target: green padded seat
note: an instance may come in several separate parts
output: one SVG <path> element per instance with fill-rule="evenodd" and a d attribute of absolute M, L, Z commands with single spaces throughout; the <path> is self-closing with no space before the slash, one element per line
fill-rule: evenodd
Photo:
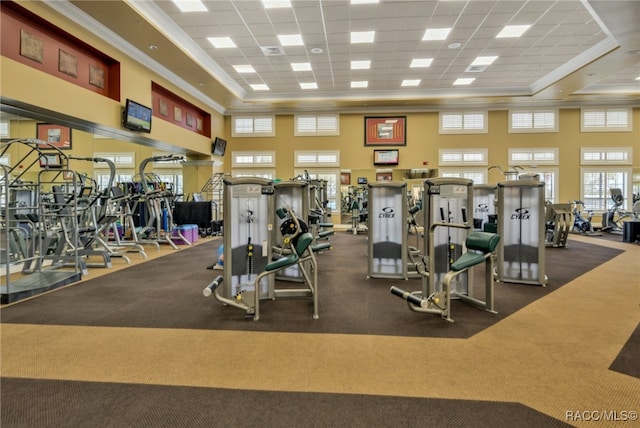
<path fill-rule="evenodd" d="M 334 231 L 332 229 L 331 231 L 327 231 L 319 232 L 318 236 L 319 238 L 323 238 L 334 235 Z"/>
<path fill-rule="evenodd" d="M 487 232 L 474 232 L 469 234 L 466 240 L 466 246 L 468 250 L 473 250 L 480 251 L 483 253 L 466 252 L 451 265 L 451 270 L 456 271 L 461 271 L 484 261 L 486 254 L 494 251 L 500 239 L 499 235 Z"/>
<path fill-rule="evenodd" d="M 312 242 L 314 237 L 308 232 L 301 234 L 298 239 L 296 247 L 296 252 L 288 255 L 272 262 L 268 263 L 265 268 L 266 271 L 271 271 L 295 264 L 299 259 L 299 255 L 303 254 Z"/>
<path fill-rule="evenodd" d="M 332 228 L 334 226 L 333 223 L 319 223 L 318 226 L 324 228 Z"/>
<path fill-rule="evenodd" d="M 330 249 L 331 248 L 331 244 L 329 243 L 324 243 L 320 244 L 317 244 L 312 246 L 312 250 L 313 252 L 317 252 Z"/>

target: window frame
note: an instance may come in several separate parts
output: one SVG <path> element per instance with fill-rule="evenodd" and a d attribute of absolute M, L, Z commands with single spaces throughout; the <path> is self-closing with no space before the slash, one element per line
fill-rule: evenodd
<path fill-rule="evenodd" d="M 439 111 L 439 134 L 484 134 L 488 133 L 488 110 L 470 110 L 466 111 Z M 468 128 L 465 124 L 465 118 L 474 115 L 481 115 L 483 123 L 481 128 Z M 445 122 L 445 117 L 450 116 L 456 116 L 460 116 L 461 127 L 452 128 L 445 128 L 444 124 Z"/>
<path fill-rule="evenodd" d="M 231 131 L 232 137 L 238 138 L 247 137 L 275 137 L 276 133 L 275 129 L 276 123 L 275 115 L 233 115 L 231 118 Z M 238 132 L 237 123 L 241 120 L 251 120 L 251 132 Z M 256 120 L 270 119 L 270 127 L 268 131 L 256 131 Z"/>
<path fill-rule="evenodd" d="M 340 114 L 294 114 L 294 136 L 300 137 L 301 136 L 340 136 Z M 335 128 L 331 130 L 318 130 L 318 121 L 322 118 L 335 118 Z M 314 131 L 306 131 L 300 128 L 300 121 L 305 118 L 312 119 L 315 121 Z"/>
<path fill-rule="evenodd" d="M 508 110 L 508 116 L 509 120 L 508 129 L 508 133 L 555 133 L 559 132 L 559 113 L 558 109 L 514 109 L 512 110 Z M 514 122 L 514 115 L 518 114 L 531 114 L 531 127 L 521 127 L 515 128 L 513 124 Z M 553 127 L 542 127 L 536 126 L 536 114 L 549 114 L 549 113 L 553 115 Z"/>
<path fill-rule="evenodd" d="M 633 128 L 633 111 L 631 107 L 582 107 L 580 110 L 580 131 L 584 133 L 593 132 L 631 132 Z M 608 125 L 608 117 L 610 113 L 620 112 L 622 111 L 626 112 L 627 120 L 626 124 L 623 126 Z M 585 116 L 590 113 L 602 113 L 604 116 L 604 126 L 592 126 L 586 123 Z"/>

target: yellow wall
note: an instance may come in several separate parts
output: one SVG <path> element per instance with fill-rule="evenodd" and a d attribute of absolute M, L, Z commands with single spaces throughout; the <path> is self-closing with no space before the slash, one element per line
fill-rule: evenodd
<path fill-rule="evenodd" d="M 440 149 L 468 149 L 489 148 L 489 165 L 499 165 L 508 168 L 508 148 L 558 148 L 560 160 L 559 177 L 559 202 L 580 198 L 580 147 L 633 147 L 633 163 L 635 175 L 640 173 L 640 108 L 633 108 L 633 132 L 580 132 L 580 108 L 572 108 L 559 110 L 559 133 L 508 133 L 508 110 L 489 111 L 489 130 L 487 134 L 439 135 L 439 112 L 407 113 L 407 145 L 398 147 L 400 151 L 400 163 L 394 174 L 394 179 L 404 178 L 397 171 L 418 168 L 438 168 L 438 153 Z M 225 156 L 225 170 L 230 171 L 232 151 L 245 151 L 274 150 L 276 154 L 276 176 L 284 180 L 293 176 L 294 150 L 340 150 L 341 169 L 351 169 L 352 185 L 356 177 L 364 176 L 371 180 L 375 179 L 375 168 L 373 164 L 373 147 L 364 147 L 364 114 L 343 114 L 340 118 L 340 137 L 294 137 L 294 123 L 292 115 L 277 115 L 276 120 L 276 137 L 228 138 L 227 152 Z M 504 177 L 495 169 L 489 173 L 489 183 L 504 181 Z M 231 130 L 231 120 L 228 116 L 225 120 L 225 129 Z M 423 166 L 423 161 L 427 161 L 429 166 Z"/>

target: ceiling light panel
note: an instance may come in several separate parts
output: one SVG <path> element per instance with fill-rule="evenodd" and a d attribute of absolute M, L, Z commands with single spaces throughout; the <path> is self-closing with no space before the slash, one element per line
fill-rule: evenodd
<path fill-rule="evenodd" d="M 300 83 L 301 90 L 302 89 L 317 89 L 318 87 L 317 83 L 315 82 L 310 82 L 306 83 Z"/>
<path fill-rule="evenodd" d="M 476 79 L 474 78 L 459 78 L 452 84 L 455 85 L 469 85 Z"/>
<path fill-rule="evenodd" d="M 415 68 L 430 67 L 432 62 L 433 62 L 433 58 L 424 58 L 422 59 L 414 59 L 411 61 L 410 68 Z"/>
<path fill-rule="evenodd" d="M 351 42 L 352 44 L 363 43 L 370 43 L 374 42 L 375 35 L 375 31 L 362 31 L 360 32 L 351 32 Z"/>
<path fill-rule="evenodd" d="M 422 38 L 423 41 L 429 41 L 446 40 L 448 35 L 451 31 L 451 28 L 428 28 L 425 32 Z"/>
<path fill-rule="evenodd" d="M 312 70 L 311 65 L 310 63 L 306 62 L 304 63 L 291 63 L 291 67 L 293 71 L 310 71 Z"/>
<path fill-rule="evenodd" d="M 253 90 L 258 91 L 268 91 L 269 89 L 268 85 L 264 84 L 251 84 L 250 86 Z"/>
<path fill-rule="evenodd" d="M 506 25 L 496 36 L 496 38 L 516 38 L 521 36 L 526 31 L 532 26 L 530 25 Z"/>
<path fill-rule="evenodd" d="M 420 79 L 406 79 L 408 80 L 403 80 L 401 84 L 402 87 L 415 87 L 420 85 L 421 81 Z"/>
<path fill-rule="evenodd" d="M 237 47 L 233 41 L 230 37 L 208 37 L 207 40 L 216 48 L 235 48 Z"/>
<path fill-rule="evenodd" d="M 291 8 L 291 4 L 290 0 L 262 0 L 264 8 L 266 9 L 285 8 Z"/>
<path fill-rule="evenodd" d="M 351 61 L 351 68 L 352 70 L 361 69 L 370 69 L 371 61 L 369 60 L 362 60 L 358 61 Z"/>
<path fill-rule="evenodd" d="M 368 81 L 351 81 L 350 86 L 352 88 L 367 88 L 368 86 Z"/>
<path fill-rule="evenodd" d="M 233 68 L 239 73 L 254 73 L 257 71 L 250 65 L 233 65 Z"/>
<path fill-rule="evenodd" d="M 182 12 L 206 12 L 207 10 L 204 4 L 199 0 L 172 0 L 180 10 Z"/>
<path fill-rule="evenodd" d="M 282 46 L 303 46 L 304 44 L 302 37 L 300 34 L 289 34 L 285 35 L 279 35 L 277 36 Z"/>
<path fill-rule="evenodd" d="M 470 64 L 474 66 L 479 65 L 490 65 L 499 57 L 497 56 L 479 56 Z"/>

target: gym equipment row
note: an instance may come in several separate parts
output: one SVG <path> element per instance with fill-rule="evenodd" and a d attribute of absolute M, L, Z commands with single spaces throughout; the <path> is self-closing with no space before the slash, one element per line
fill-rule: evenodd
<path fill-rule="evenodd" d="M 423 199 L 426 253 L 417 267 L 422 279 L 422 290 L 407 291 L 395 286 L 390 289 L 391 293 L 406 300 L 411 311 L 436 314 L 451 322 L 451 301 L 458 299 L 494 314 L 494 282 L 534 284 L 545 286 L 548 280 L 545 271 L 545 224 L 544 183 L 537 180 L 524 179 L 498 183 L 496 186 L 484 185 L 474 187 L 471 180 L 451 178 L 426 179 Z M 470 269 L 484 263 L 484 300 L 474 296 Z M 468 218 L 469 213 L 473 213 L 473 219 Z"/>
<path fill-rule="evenodd" d="M 314 320 L 319 317 L 317 291 L 317 264 L 315 254 L 330 248 L 330 243 L 314 244 L 314 237 L 305 221 L 300 218 L 296 212 L 304 213 L 308 208 L 308 183 L 299 181 L 282 182 L 275 184 L 269 180 L 252 177 L 248 178 L 230 178 L 224 180 L 224 219 L 225 229 L 223 249 L 223 274 L 202 290 L 205 296 L 214 296 L 217 301 L 242 310 L 256 321 L 260 319 L 260 300 L 282 298 L 306 298 L 312 300 Z M 276 287 L 283 281 L 303 282 L 304 288 Z M 293 204 L 274 210 L 275 200 Z M 276 223 L 275 214 L 279 217 Z"/>

